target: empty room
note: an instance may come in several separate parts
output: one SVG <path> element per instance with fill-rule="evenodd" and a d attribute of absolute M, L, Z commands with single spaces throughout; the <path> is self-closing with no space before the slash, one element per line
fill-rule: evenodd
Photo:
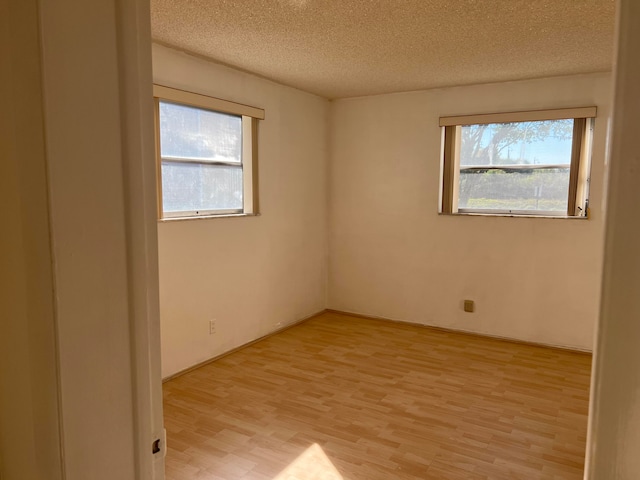
<path fill-rule="evenodd" d="M 336 2 L 309 0 L 238 1 L 74 0 L 9 0 L 0 2 L 1 203 L 5 208 L 0 245 L 0 473 L 2 480 L 323 479 L 534 479 L 637 480 L 640 476 L 640 302 L 640 227 L 635 206 L 640 202 L 640 89 L 640 2 L 629 0 Z"/>
<path fill-rule="evenodd" d="M 153 73 L 158 167 L 158 228 L 164 424 L 167 431 L 167 479 L 533 479 L 580 479 L 584 474 L 593 344 L 599 309 L 604 241 L 604 186 L 607 130 L 611 111 L 614 3 L 608 0 L 593 2 L 317 2 L 310 0 L 267 2 L 201 2 L 152 0 Z"/>

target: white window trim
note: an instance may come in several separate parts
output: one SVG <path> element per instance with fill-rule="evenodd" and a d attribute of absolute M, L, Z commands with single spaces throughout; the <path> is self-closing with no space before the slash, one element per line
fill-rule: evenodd
<path fill-rule="evenodd" d="M 153 90 L 155 107 L 156 152 L 157 168 L 158 214 L 159 220 L 169 220 L 259 215 L 258 188 L 257 131 L 257 121 L 265 118 L 265 113 L 263 109 L 160 85 L 154 85 Z M 243 208 L 230 210 L 208 210 L 169 212 L 164 212 L 163 207 L 162 184 L 162 160 L 160 142 L 159 120 L 160 116 L 159 107 L 160 101 L 165 101 L 177 104 L 187 105 L 206 110 L 240 116 L 242 120 L 242 156 L 243 184 Z M 189 159 L 180 158 L 175 161 L 189 162 Z M 239 163 L 231 162 L 230 164 L 238 167 Z M 195 159 L 194 163 L 202 163 Z"/>
<path fill-rule="evenodd" d="M 592 106 L 561 109 L 466 115 L 440 117 L 439 124 L 442 128 L 441 166 L 439 206 L 439 213 L 451 215 L 518 216 L 552 218 L 589 218 L 588 200 L 591 153 L 594 121 L 597 115 L 597 108 Z M 561 215 L 553 211 L 545 211 L 474 209 L 458 209 L 460 162 L 459 158 L 461 126 L 469 125 L 553 120 L 568 119 L 578 120 L 574 125 L 572 153 L 570 172 L 568 208 L 566 214 Z M 537 167 L 548 168 L 549 166 Z"/>

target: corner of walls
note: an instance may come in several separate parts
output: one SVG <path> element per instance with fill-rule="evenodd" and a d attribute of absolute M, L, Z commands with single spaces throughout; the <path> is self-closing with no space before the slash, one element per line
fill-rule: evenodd
<path fill-rule="evenodd" d="M 260 127 L 260 185 L 262 213 L 261 217 L 159 223 L 163 373 L 166 377 L 326 308 L 582 349 L 592 348 L 600 278 L 603 210 L 595 207 L 590 221 L 498 218 L 456 218 L 437 215 L 440 137 L 437 119 L 440 115 L 597 104 L 599 111 L 592 172 L 592 206 L 601 205 L 604 170 L 604 139 L 608 122 L 610 74 L 597 74 L 442 89 L 331 101 L 161 46 L 153 45 L 155 82 L 265 108 L 267 117 Z M 463 298 L 476 299 L 477 313 L 465 314 L 460 307 Z M 208 320 L 216 319 L 218 333 L 208 336 Z"/>
<path fill-rule="evenodd" d="M 334 121 L 334 112 L 335 100 L 330 99 L 327 105 L 327 112 L 325 125 L 326 131 L 325 135 L 326 155 L 325 175 L 327 180 L 326 189 L 326 231 L 325 278 L 325 309 L 329 308 L 330 284 L 331 260 L 331 232 L 330 227 L 332 223 L 333 209 L 331 200 L 332 196 L 332 189 L 333 183 L 331 180 L 333 172 L 333 164 L 332 160 L 333 150 L 333 135 L 332 128 Z"/>

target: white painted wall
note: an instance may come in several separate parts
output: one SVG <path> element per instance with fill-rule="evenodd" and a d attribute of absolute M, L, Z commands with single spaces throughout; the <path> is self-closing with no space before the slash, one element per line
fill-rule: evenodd
<path fill-rule="evenodd" d="M 599 303 L 603 226 L 602 190 L 606 131 L 610 112 L 610 74 L 590 75 L 452 88 L 341 100 L 332 102 L 330 166 L 330 224 L 329 308 L 405 321 L 452 328 L 541 343 L 591 349 Z M 598 105 L 593 154 L 591 199 L 592 217 L 589 221 L 530 218 L 438 216 L 441 132 L 438 123 L 438 116 L 581 106 Z M 476 314 L 462 312 L 462 299 L 476 300 Z"/>
<path fill-rule="evenodd" d="M 0 116 L 0 155 L 0 204 L 4 209 L 0 237 L 0 477 L 4 480 L 59 480 L 63 478 L 58 410 L 58 379 L 52 263 L 49 227 L 40 53 L 38 34 L 38 8 L 36 0 L 0 1 L 0 102 L 3 112 Z"/>
<path fill-rule="evenodd" d="M 163 377 L 170 375 L 269 333 L 282 326 L 323 310 L 326 304 L 327 224 L 327 125 L 329 102 L 321 98 L 159 46 L 153 45 L 154 82 L 161 84 L 263 108 L 267 117 L 259 123 L 259 183 L 261 216 L 160 222 L 158 226 L 159 246 Z M 209 336 L 209 319 L 217 320 L 217 333 Z"/>

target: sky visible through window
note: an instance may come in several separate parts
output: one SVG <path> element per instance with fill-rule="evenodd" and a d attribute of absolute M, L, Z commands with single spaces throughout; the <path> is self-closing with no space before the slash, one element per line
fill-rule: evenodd
<path fill-rule="evenodd" d="M 482 209 L 507 211 L 530 210 L 557 212 L 566 211 L 567 204 L 572 145 L 573 120 L 543 121 L 461 126 L 459 197 L 458 207 L 464 209 Z M 552 165 L 558 168 L 539 168 Z"/>

